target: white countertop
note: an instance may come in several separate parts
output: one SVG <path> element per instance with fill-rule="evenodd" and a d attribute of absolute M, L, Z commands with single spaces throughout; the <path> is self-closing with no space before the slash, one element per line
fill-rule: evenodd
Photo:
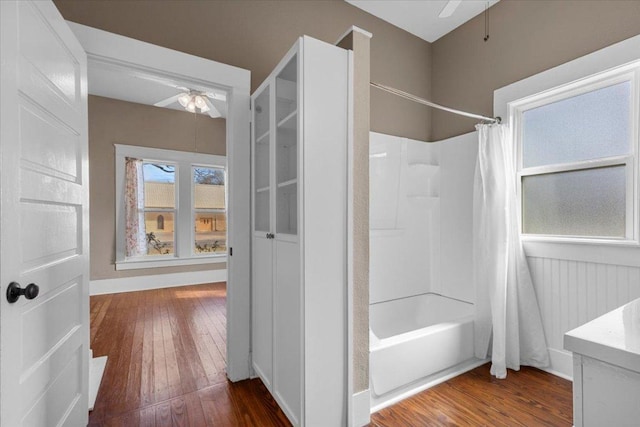
<path fill-rule="evenodd" d="M 568 332 L 564 336 L 564 349 L 634 371 L 640 372 L 640 298 L 629 303 Z"/>

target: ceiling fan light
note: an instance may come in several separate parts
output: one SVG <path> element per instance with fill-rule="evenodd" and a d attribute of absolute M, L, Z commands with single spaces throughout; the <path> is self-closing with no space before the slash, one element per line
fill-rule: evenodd
<path fill-rule="evenodd" d="M 182 107 L 186 108 L 188 104 L 191 99 L 191 97 L 189 94 L 185 93 L 184 93 L 179 96 L 178 101 Z"/>
<path fill-rule="evenodd" d="M 201 113 L 205 113 L 209 111 L 210 110 L 209 106 L 205 103 L 201 108 L 200 106 L 200 111 Z"/>
<path fill-rule="evenodd" d="M 192 112 L 196 112 L 196 105 L 194 101 L 192 100 L 190 101 L 189 101 L 186 107 L 185 107 L 187 111 Z"/>
<path fill-rule="evenodd" d="M 201 109 L 202 109 L 207 106 L 206 105 L 205 101 L 202 96 L 198 95 L 196 95 L 195 98 L 195 106 Z"/>

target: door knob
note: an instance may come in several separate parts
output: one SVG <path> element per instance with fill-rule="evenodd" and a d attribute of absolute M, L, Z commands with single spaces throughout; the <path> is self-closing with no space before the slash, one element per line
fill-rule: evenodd
<path fill-rule="evenodd" d="M 39 288 L 36 284 L 32 283 L 26 286 L 23 290 L 18 282 L 11 282 L 8 287 L 6 295 L 9 303 L 14 303 L 18 300 L 21 295 L 24 295 L 26 299 L 30 300 L 36 298 L 39 293 Z"/>

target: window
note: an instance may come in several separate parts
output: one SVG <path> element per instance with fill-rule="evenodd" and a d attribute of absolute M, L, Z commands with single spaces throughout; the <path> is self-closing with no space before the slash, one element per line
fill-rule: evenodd
<path fill-rule="evenodd" d="M 225 200 L 225 174 L 223 168 L 199 167 L 193 167 L 193 214 L 195 229 L 194 252 L 201 254 L 226 252 L 226 223 Z"/>
<path fill-rule="evenodd" d="M 226 159 L 220 156 L 120 145 L 116 145 L 116 202 L 117 242 L 116 261 L 117 269 L 145 268 L 157 266 L 182 265 L 226 261 Z"/>
<path fill-rule="evenodd" d="M 638 66 L 636 69 L 605 73 L 569 86 L 557 88 L 518 103 L 513 112 L 515 138 L 518 148 L 518 185 L 521 198 L 522 232 L 523 236 L 580 240 L 593 239 L 615 241 L 636 240 L 637 190 L 636 179 L 638 159 L 636 155 L 638 119 Z"/>
<path fill-rule="evenodd" d="M 148 162 L 140 160 L 143 164 L 142 168 L 144 187 L 142 192 L 144 211 L 144 219 L 146 243 L 142 252 L 135 255 L 159 256 L 175 254 L 174 247 L 175 240 L 174 235 L 174 226 L 176 215 L 176 196 L 175 192 L 176 166 L 172 164 L 164 164 L 156 162 Z"/>

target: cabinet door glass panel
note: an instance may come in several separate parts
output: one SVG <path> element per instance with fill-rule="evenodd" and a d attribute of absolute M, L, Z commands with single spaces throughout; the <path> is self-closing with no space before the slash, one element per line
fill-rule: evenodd
<path fill-rule="evenodd" d="M 276 233 L 297 234 L 297 208 L 298 133 L 298 96 L 297 89 L 298 85 L 297 54 L 289 62 L 278 75 L 276 79 L 276 178 L 277 185 L 276 206 Z"/>
<path fill-rule="evenodd" d="M 270 131 L 269 127 L 270 119 L 270 104 L 269 85 L 263 89 L 263 91 L 255 98 L 253 111 L 254 115 L 254 164 L 255 218 L 255 230 L 259 231 L 270 232 Z"/>

